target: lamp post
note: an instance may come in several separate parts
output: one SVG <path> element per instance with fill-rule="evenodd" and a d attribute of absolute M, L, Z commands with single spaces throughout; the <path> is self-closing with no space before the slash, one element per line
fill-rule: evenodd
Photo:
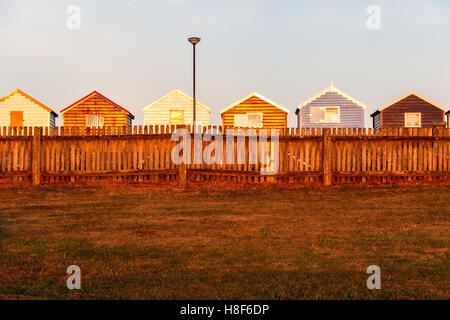
<path fill-rule="evenodd" d="M 200 42 L 201 39 L 197 37 L 192 37 L 188 38 L 188 40 L 193 46 L 193 127 L 195 131 L 196 121 L 196 80 L 195 55 L 195 50 L 196 44 Z"/>

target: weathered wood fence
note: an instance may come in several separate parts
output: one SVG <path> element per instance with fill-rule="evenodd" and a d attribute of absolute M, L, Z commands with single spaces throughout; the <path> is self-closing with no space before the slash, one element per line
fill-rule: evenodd
<path fill-rule="evenodd" d="M 221 127 L 203 128 L 203 139 L 198 142 L 191 133 L 190 150 L 181 153 L 184 157 L 189 151 L 193 163 L 176 165 L 171 158 L 172 151 L 179 141 L 172 141 L 171 134 L 177 128 L 166 126 L 157 127 L 137 126 L 133 128 L 107 128 L 97 129 L 75 128 L 4 128 L 0 132 L 0 179 L 31 181 L 36 185 L 43 182 L 111 179 L 121 181 L 178 181 L 182 187 L 189 181 L 198 181 L 293 182 L 335 184 L 348 183 L 390 183 L 402 181 L 450 181 L 450 129 L 441 128 L 427 129 L 412 128 L 375 130 L 371 129 L 281 129 L 276 136 L 274 131 L 269 131 L 266 144 L 261 143 L 262 134 L 259 130 L 237 129 L 233 131 L 234 137 L 228 140 L 223 136 Z M 277 163 L 273 175 L 261 175 L 267 159 Z M 222 146 L 223 154 L 210 150 L 213 143 Z"/>

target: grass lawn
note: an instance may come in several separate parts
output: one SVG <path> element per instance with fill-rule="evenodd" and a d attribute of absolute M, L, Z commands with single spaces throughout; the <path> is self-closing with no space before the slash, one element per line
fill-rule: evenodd
<path fill-rule="evenodd" d="M 450 242 L 450 186 L 341 187 L 337 188 L 245 188 L 230 190 L 221 187 L 180 191 L 170 187 L 70 186 L 46 186 L 41 188 L 23 187 L 5 187 L 0 189 L 0 298 L 86 299 L 121 298 L 142 299 L 409 299 L 423 298 L 450 299 L 450 274 L 449 246 Z M 79 265 L 82 275 L 82 290 L 69 291 L 66 286 L 66 268 L 71 264 Z M 381 268 L 381 290 L 368 290 L 366 268 L 373 263 Z"/>

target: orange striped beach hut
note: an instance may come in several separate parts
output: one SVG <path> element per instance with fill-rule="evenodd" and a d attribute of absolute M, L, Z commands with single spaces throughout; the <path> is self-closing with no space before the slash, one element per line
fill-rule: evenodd
<path fill-rule="evenodd" d="M 230 105 L 221 111 L 222 123 L 224 128 L 242 127 L 261 128 L 287 128 L 287 116 L 290 111 L 286 108 L 255 92 Z"/>
<path fill-rule="evenodd" d="M 128 110 L 96 91 L 94 91 L 67 107 L 60 111 L 63 116 L 63 126 L 74 127 L 119 127 L 132 126 L 132 121 L 135 117 Z"/>

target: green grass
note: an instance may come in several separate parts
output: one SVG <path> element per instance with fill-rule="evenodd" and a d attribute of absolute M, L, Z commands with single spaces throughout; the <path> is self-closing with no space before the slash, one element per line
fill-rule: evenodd
<path fill-rule="evenodd" d="M 450 223 L 449 186 L 344 187 L 338 188 L 248 188 L 214 191 L 209 188 L 183 192 L 167 188 L 103 187 L 85 186 L 49 186 L 38 188 L 0 188 L 0 298 L 77 299 L 367 299 L 448 299 L 450 286 L 449 239 Z M 80 266 L 82 274 L 82 290 L 69 291 L 66 286 L 66 268 L 73 264 Z M 382 290 L 369 291 L 366 286 L 366 268 L 373 264 L 381 266 Z"/>

